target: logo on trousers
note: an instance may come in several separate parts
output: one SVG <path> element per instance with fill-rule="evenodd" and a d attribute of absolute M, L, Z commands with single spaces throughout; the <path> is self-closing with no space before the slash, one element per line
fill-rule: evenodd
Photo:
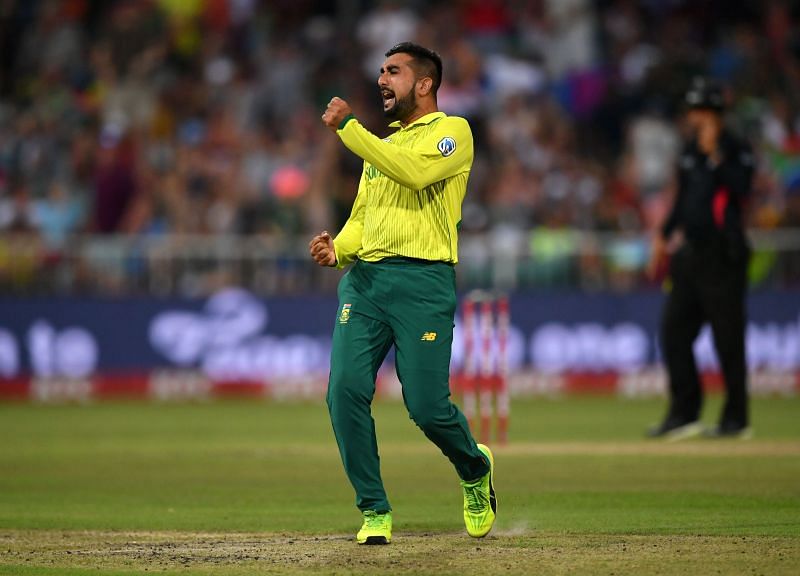
<path fill-rule="evenodd" d="M 424 341 L 431 342 L 436 340 L 437 334 L 436 332 L 426 332 L 421 336 L 421 341 Z"/>
<path fill-rule="evenodd" d="M 339 324 L 346 324 L 349 322 L 351 309 L 351 304 L 343 304 L 341 312 L 339 318 Z"/>

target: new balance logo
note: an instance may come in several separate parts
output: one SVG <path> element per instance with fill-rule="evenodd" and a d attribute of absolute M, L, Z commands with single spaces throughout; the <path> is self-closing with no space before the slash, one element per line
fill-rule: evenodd
<path fill-rule="evenodd" d="M 426 341 L 431 342 L 436 340 L 437 334 L 436 332 L 426 332 L 421 336 L 421 341 Z"/>

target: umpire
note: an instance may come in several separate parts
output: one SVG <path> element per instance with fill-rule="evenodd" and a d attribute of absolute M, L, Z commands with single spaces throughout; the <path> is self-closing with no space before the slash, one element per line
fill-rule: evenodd
<path fill-rule="evenodd" d="M 670 400 L 668 412 L 662 423 L 648 431 L 649 436 L 676 440 L 704 434 L 699 420 L 703 399 L 703 392 L 693 352 L 693 344 L 705 321 L 710 324 L 726 388 L 726 401 L 717 427 L 704 433 L 712 436 L 745 438 L 750 436 L 745 348 L 747 267 L 750 255 L 749 244 L 745 234 L 743 213 L 751 188 L 754 169 L 754 159 L 750 146 L 723 128 L 724 99 L 719 85 L 702 78 L 695 78 L 684 99 L 688 109 L 686 120 L 691 133 L 681 153 L 677 172 L 678 190 L 671 212 L 654 240 L 650 273 L 654 272 L 667 253 L 671 254 L 669 268 L 671 289 L 664 306 L 661 323 L 661 342 L 668 372 Z"/>

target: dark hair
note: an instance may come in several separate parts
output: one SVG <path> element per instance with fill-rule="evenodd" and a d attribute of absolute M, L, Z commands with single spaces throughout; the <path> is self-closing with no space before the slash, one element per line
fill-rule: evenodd
<path fill-rule="evenodd" d="M 438 53 L 422 46 L 411 42 L 402 42 L 389 49 L 385 54 L 386 57 L 399 53 L 403 53 L 412 56 L 413 67 L 418 77 L 425 76 L 432 77 L 433 83 L 432 91 L 435 96 L 442 81 L 442 60 Z"/>

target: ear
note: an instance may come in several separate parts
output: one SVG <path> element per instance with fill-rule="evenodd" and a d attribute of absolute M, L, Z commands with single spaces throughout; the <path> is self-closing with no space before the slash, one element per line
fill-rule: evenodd
<path fill-rule="evenodd" d="M 433 86 L 433 80 L 429 77 L 424 77 L 417 81 L 417 94 L 420 96 L 426 96 L 430 94 Z"/>

